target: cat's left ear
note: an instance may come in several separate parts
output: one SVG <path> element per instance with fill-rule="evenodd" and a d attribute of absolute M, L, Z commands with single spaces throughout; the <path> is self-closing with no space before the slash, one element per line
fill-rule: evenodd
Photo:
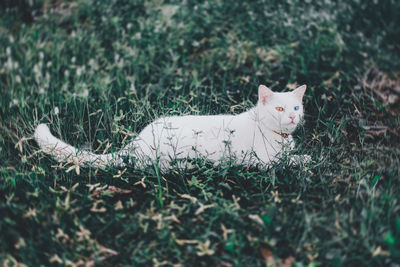
<path fill-rule="evenodd" d="M 306 90 L 306 85 L 303 85 L 299 87 L 294 90 L 293 92 L 301 101 L 303 97 Z"/>

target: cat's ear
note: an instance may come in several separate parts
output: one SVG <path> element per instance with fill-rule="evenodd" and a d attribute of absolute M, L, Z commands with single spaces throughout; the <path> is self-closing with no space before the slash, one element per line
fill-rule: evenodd
<path fill-rule="evenodd" d="M 260 85 L 258 88 L 258 98 L 261 103 L 264 104 L 273 96 L 274 92 L 270 89 L 264 85 Z"/>
<path fill-rule="evenodd" d="M 299 87 L 294 90 L 293 92 L 301 101 L 303 97 L 306 90 L 306 85 L 303 85 Z"/>

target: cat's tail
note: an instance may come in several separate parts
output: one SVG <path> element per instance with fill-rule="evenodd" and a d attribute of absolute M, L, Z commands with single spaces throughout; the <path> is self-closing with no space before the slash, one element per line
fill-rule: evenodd
<path fill-rule="evenodd" d="M 123 160 L 119 152 L 107 154 L 95 154 L 89 151 L 82 151 L 66 143 L 52 135 L 47 125 L 45 124 L 39 124 L 36 129 L 34 133 L 34 137 L 43 152 L 52 156 L 59 162 L 72 162 L 70 163 L 99 168 L 103 168 L 111 165 L 121 167 L 125 166 Z"/>

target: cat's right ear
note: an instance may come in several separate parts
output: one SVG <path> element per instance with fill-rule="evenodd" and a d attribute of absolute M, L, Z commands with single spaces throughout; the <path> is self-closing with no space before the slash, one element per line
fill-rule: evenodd
<path fill-rule="evenodd" d="M 258 98 L 261 103 L 264 104 L 273 96 L 274 92 L 270 89 L 264 85 L 259 85 L 258 90 Z"/>
<path fill-rule="evenodd" d="M 294 90 L 293 92 L 301 101 L 303 97 L 306 89 L 306 85 L 303 85 L 299 87 Z"/>

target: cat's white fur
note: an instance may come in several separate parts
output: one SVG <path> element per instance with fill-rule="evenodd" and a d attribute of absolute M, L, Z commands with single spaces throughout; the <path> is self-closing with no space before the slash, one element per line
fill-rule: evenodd
<path fill-rule="evenodd" d="M 100 167 L 111 165 L 122 167 L 127 163 L 134 161 L 136 166 L 142 167 L 148 164 L 156 163 L 163 168 L 169 167 L 171 162 L 181 159 L 204 157 L 216 163 L 226 159 L 233 159 L 237 164 L 252 165 L 266 165 L 279 159 L 285 150 L 294 148 L 294 142 L 290 133 L 293 132 L 303 117 L 303 110 L 302 99 L 306 89 L 305 85 L 299 87 L 291 92 L 278 93 L 261 84 L 258 89 L 258 102 L 256 106 L 243 113 L 236 115 L 194 116 L 173 116 L 160 118 L 145 127 L 134 140 L 118 152 L 107 154 L 95 154 L 91 152 L 78 149 L 60 140 L 52 135 L 47 125 L 41 124 L 36 128 L 34 136 L 42 151 L 53 156 L 57 161 L 64 162 L 69 161 L 87 166 Z M 294 155 L 290 160 L 296 164 L 309 161 L 309 156 Z M 276 107 L 281 107 L 284 111 L 278 111 Z"/>

